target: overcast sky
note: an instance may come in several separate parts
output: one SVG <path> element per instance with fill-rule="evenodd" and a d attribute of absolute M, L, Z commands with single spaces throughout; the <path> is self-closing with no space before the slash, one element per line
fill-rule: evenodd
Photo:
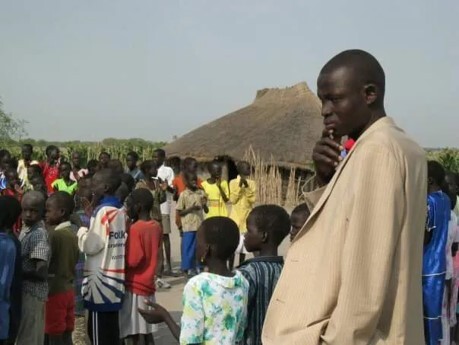
<path fill-rule="evenodd" d="M 345 49 L 358 48 L 368 50 L 378 58 L 386 71 L 387 81 L 387 112 L 424 146 L 459 146 L 459 109 L 457 100 L 459 96 L 459 0 L 351 1 L 293 0 L 235 0 L 227 1 L 205 0 L 53 0 L 0 0 L 0 94 L 4 109 L 29 122 L 27 129 L 31 137 L 52 140 L 98 140 L 108 137 L 139 137 L 151 140 L 168 140 L 252 102 L 258 89 L 269 87 L 283 87 L 306 81 L 315 93 L 317 75 L 323 64 L 335 54 Z"/>

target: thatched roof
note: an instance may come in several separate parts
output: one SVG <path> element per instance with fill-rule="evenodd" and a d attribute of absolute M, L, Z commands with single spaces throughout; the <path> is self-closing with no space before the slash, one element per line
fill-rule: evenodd
<path fill-rule="evenodd" d="M 236 160 L 244 159 L 244 155 L 250 147 L 265 160 L 269 161 L 273 157 L 278 166 L 307 168 L 310 164 L 313 146 L 320 136 L 322 129 L 322 119 L 320 115 L 320 103 L 317 97 L 311 92 L 306 83 L 300 83 L 291 87 L 259 90 L 253 103 L 248 106 L 229 114 L 198 128 L 179 138 L 165 147 L 168 156 L 178 156 L 182 158 L 189 156 L 194 157 L 200 161 L 209 161 L 218 156 L 229 156 Z"/>

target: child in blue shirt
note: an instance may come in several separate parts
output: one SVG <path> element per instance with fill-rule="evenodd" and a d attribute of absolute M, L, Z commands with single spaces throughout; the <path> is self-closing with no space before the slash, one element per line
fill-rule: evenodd
<path fill-rule="evenodd" d="M 20 248 L 11 235 L 7 233 L 12 227 L 17 220 L 20 214 L 20 206 L 18 201 L 12 197 L 0 196 L 0 251 L 3 255 L 0 255 L 0 344 L 6 344 L 7 340 L 15 336 L 17 326 L 17 322 L 13 322 L 18 319 L 19 315 L 15 315 L 11 312 L 20 309 L 14 303 L 16 299 L 12 298 L 12 294 L 15 296 L 13 288 L 15 286 L 14 281 L 15 278 L 20 278 L 20 272 L 15 269 L 20 255 Z"/>

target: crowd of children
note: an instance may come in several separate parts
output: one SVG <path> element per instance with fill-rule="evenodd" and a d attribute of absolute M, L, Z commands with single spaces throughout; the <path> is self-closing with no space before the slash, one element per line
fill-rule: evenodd
<path fill-rule="evenodd" d="M 37 345 L 71 344 L 76 317 L 86 316 L 87 333 L 92 344 L 153 344 L 158 323 L 165 322 L 180 344 L 236 344 L 259 345 L 267 308 L 283 267 L 283 259 L 277 249 L 287 236 L 293 241 L 309 217 L 310 211 L 306 204 L 297 205 L 290 217 L 282 207 L 274 205 L 256 205 L 256 182 L 250 179 L 252 167 L 246 162 L 237 163 L 238 177 L 228 182 L 222 178 L 222 164 L 212 161 L 208 167 L 209 179 L 199 179 L 197 160 L 187 157 L 178 176 L 165 163 L 165 151 L 158 149 L 151 160 L 140 162 L 136 152 L 128 152 L 125 166 L 105 152 L 101 153 L 98 161 L 89 161 L 86 168 L 82 167 L 80 154 L 73 152 L 68 163 L 61 156 L 56 146 L 46 148 L 47 161 L 41 163 L 33 160 L 33 147 L 24 144 L 21 161 L 16 163 L 7 150 L 0 150 L 0 288 L 0 344 Z M 440 164 L 429 161 L 429 190 L 423 276 L 424 308 L 426 341 L 428 345 L 455 344 L 459 333 L 457 322 L 459 280 L 459 257 L 456 253 L 459 242 L 458 213 L 458 176 L 444 171 Z M 155 293 L 158 287 L 169 287 L 160 277 L 164 275 L 178 275 L 172 270 L 170 240 L 170 217 L 172 200 L 176 201 L 176 223 L 181 235 L 181 270 L 188 280 L 183 292 L 183 314 L 179 326 L 166 309 L 156 302 Z M 235 254 L 239 256 L 238 266 L 234 269 Z M 246 260 L 249 253 L 254 256 Z"/>
<path fill-rule="evenodd" d="M 291 230 L 289 216 L 280 206 L 266 205 L 255 208 L 256 184 L 250 179 L 251 169 L 248 163 L 241 162 L 237 165 L 239 176 L 229 183 L 222 178 L 222 166 L 218 161 L 208 165 L 209 178 L 203 181 L 199 178 L 197 161 L 191 157 L 184 159 L 181 173 L 177 176 L 165 163 L 165 151 L 156 149 L 153 159 L 140 162 L 136 152 L 128 152 L 125 166 L 105 152 L 101 153 L 98 161 L 90 160 L 83 169 L 80 153 L 74 151 L 67 162 L 54 145 L 46 148 L 46 162 L 33 161 L 33 146 L 25 144 L 22 149 L 22 159 L 17 163 L 8 151 L 0 149 L 0 249 L 4 254 L 0 260 L 1 283 L 0 288 L 0 344 L 34 345 L 39 344 L 71 344 L 76 317 L 86 316 L 88 338 L 92 344 L 119 344 L 121 340 L 131 344 L 154 344 L 155 322 L 168 321 L 172 331 L 182 343 L 259 344 L 261 327 L 269 300 L 282 268 L 282 258 L 277 255 L 277 248 Z M 172 270 L 170 240 L 171 199 L 176 201 L 176 223 L 181 235 L 181 270 L 189 280 L 184 291 L 184 310 L 180 332 L 166 311 L 155 302 L 156 287 L 168 287 L 161 275 L 178 275 Z M 233 271 L 234 255 L 239 254 L 239 267 Z M 257 258 L 245 261 L 246 253 L 257 253 Z M 226 207 L 231 202 L 231 213 Z M 306 220 L 307 212 L 300 218 Z"/>

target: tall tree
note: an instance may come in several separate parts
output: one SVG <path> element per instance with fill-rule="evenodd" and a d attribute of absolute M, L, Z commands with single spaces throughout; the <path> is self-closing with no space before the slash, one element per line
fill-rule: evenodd
<path fill-rule="evenodd" d="M 0 100 L 0 142 L 5 142 L 17 139 L 21 139 L 23 137 L 27 134 L 25 127 L 26 121 L 19 119 L 15 119 L 12 114 L 6 113 L 3 109 L 3 105 Z"/>

